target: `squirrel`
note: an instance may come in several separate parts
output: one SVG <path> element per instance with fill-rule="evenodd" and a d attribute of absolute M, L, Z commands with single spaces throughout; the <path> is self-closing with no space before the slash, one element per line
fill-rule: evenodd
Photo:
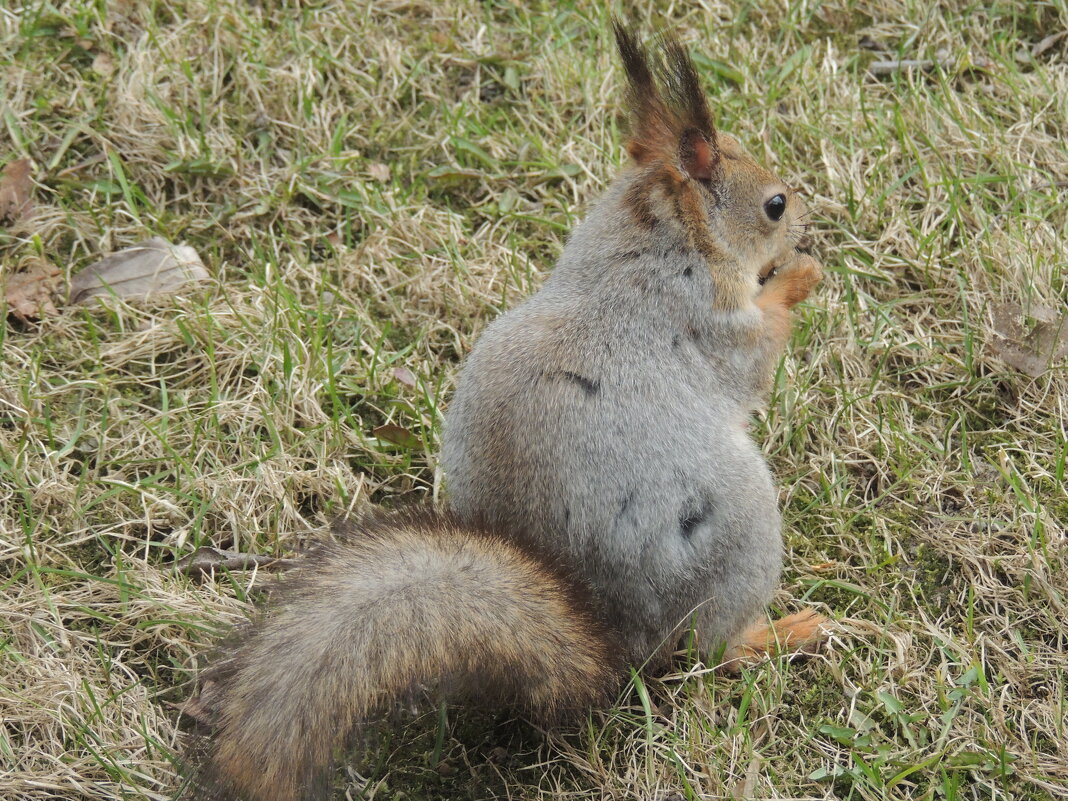
<path fill-rule="evenodd" d="M 344 525 L 274 591 L 268 617 L 235 636 L 226 658 L 202 675 L 201 708 L 210 707 L 216 729 L 202 744 L 192 785 L 198 798 L 292 801 L 328 798 L 332 759 L 362 725 L 424 687 L 433 686 L 449 698 L 489 698 L 552 721 L 563 712 L 608 702 L 626 676 L 625 665 L 663 665 L 685 631 L 693 630 L 705 652 L 729 665 L 744 656 L 813 645 L 823 638 L 823 617 L 807 611 L 767 624 L 764 611 L 779 580 L 783 557 L 776 489 L 763 455 L 746 430 L 749 415 L 761 402 L 790 333 L 791 310 L 822 279 L 821 265 L 804 251 L 807 209 L 795 191 L 754 161 L 733 138 L 717 130 L 693 63 L 681 43 L 667 37 L 651 52 L 617 20 L 613 30 L 628 82 L 630 164 L 571 234 L 555 268 L 538 293 L 489 324 L 466 359 L 445 422 L 442 461 L 447 490 L 447 511 L 376 512 Z"/>

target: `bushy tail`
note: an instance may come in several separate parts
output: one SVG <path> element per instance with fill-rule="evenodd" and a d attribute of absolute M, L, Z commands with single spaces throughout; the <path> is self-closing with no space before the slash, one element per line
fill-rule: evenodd
<path fill-rule="evenodd" d="M 309 558 L 309 565 L 286 579 L 271 604 L 271 614 L 242 638 L 232 656 L 212 676 L 217 729 L 206 745 L 195 784 L 198 797 L 255 801 L 292 801 L 321 797 L 328 788 L 332 759 L 361 723 L 422 686 L 436 684 L 451 695 L 483 695 L 545 714 L 601 702 L 617 678 L 617 659 L 609 635 L 588 610 L 580 589 L 545 561 L 496 536 L 464 528 L 440 515 L 424 513 L 381 515 L 361 521 Z"/>

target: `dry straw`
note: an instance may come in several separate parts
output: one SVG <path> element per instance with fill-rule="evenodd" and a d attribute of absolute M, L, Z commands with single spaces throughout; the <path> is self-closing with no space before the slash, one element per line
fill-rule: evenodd
<path fill-rule="evenodd" d="M 195 247 L 218 281 L 165 298 L 65 308 L 36 325 L 7 321 L 0 357 L 0 796 L 7 800 L 168 798 L 176 785 L 177 710 L 202 652 L 226 625 L 241 619 L 263 574 L 245 571 L 194 582 L 170 566 L 200 546 L 290 556 L 334 514 L 371 500 L 398 503 L 430 495 L 441 413 L 457 363 L 483 324 L 540 284 L 566 234 L 620 164 L 619 74 L 611 56 L 608 19 L 597 4 L 536 8 L 463 2 L 251 3 L 242 0 L 90 3 L 60 0 L 0 8 L 3 110 L 0 161 L 34 160 L 34 216 L 0 230 L 4 273 L 33 255 L 70 273 L 109 252 L 156 235 Z M 1068 26 L 1063 3 L 661 3 L 648 17 L 676 31 L 697 56 L 719 123 L 809 196 L 829 277 L 807 306 L 767 411 L 754 425 L 780 481 L 791 556 L 778 613 L 803 598 L 843 622 L 826 654 L 805 665 L 767 664 L 738 679 L 713 678 L 698 667 L 648 681 L 618 707 L 551 736 L 462 715 L 437 737 L 436 714 L 373 744 L 344 776 L 351 798 L 645 798 L 1043 799 L 1068 797 L 1068 573 L 1065 542 L 1068 379 L 1063 359 L 1035 378 L 1003 358 L 994 308 L 1015 303 L 1021 328 L 1068 314 L 1065 266 L 1068 76 L 1063 39 L 1037 53 L 1036 44 Z M 938 60 L 935 69 L 870 76 L 871 60 Z M 384 423 L 410 431 L 407 449 L 371 436 Z"/>

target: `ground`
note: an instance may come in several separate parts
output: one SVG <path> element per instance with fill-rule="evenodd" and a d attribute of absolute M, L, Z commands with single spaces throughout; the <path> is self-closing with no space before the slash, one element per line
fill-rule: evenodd
<path fill-rule="evenodd" d="M 624 161 L 619 73 L 602 4 L 204 0 L 30 2 L 0 9 L 0 163 L 31 158 L 34 214 L 0 224 L 1 282 L 46 260 L 68 276 L 105 254 L 157 234 L 196 248 L 215 280 L 169 296 L 58 307 L 34 323 L 9 317 L 0 332 L 0 797 L 7 799 L 166 799 L 173 793 L 182 734 L 176 709 L 216 635 L 246 615 L 267 571 L 222 571 L 199 582 L 173 565 L 201 545 L 289 557 L 323 530 L 329 518 L 371 501 L 395 505 L 436 496 L 440 422 L 460 360 L 486 322 L 539 286 L 572 227 Z M 752 425 L 781 486 L 789 559 L 774 615 L 812 604 L 837 622 L 827 650 L 804 665 L 774 661 L 725 679 L 684 658 L 673 675 L 638 678 L 616 704 L 546 734 L 523 722 L 444 709 L 372 737 L 337 778 L 350 798 L 687 799 L 718 798 L 1035 799 L 1068 798 L 1067 369 L 1055 343 L 1068 316 L 1065 245 L 1068 237 L 1068 40 L 1065 2 L 781 1 L 618 8 L 645 31 L 674 30 L 694 54 L 720 124 L 807 196 L 827 277 L 803 309 L 767 408 Z M 873 77 L 871 63 L 905 58 L 937 63 Z"/>

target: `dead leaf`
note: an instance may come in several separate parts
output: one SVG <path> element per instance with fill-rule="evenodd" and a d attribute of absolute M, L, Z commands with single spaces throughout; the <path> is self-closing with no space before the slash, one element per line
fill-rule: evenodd
<path fill-rule="evenodd" d="M 1033 47 L 1031 53 L 1032 57 L 1037 58 L 1044 53 L 1053 47 L 1068 35 L 1068 29 L 1048 36 L 1044 38 Z"/>
<path fill-rule="evenodd" d="M 393 424 L 388 424 L 374 428 L 371 433 L 378 439 L 411 450 L 418 450 L 422 445 L 420 438 L 407 429 Z"/>
<path fill-rule="evenodd" d="M 113 74 L 115 69 L 114 61 L 111 56 L 105 53 L 99 53 L 94 58 L 91 66 L 93 71 L 102 77 L 107 78 Z"/>
<path fill-rule="evenodd" d="M 297 560 L 273 557 L 265 555 L 222 550 L 207 546 L 202 546 L 193 553 L 176 561 L 175 566 L 179 572 L 193 576 L 202 576 L 217 570 L 247 570 L 254 567 L 284 569 L 297 565 Z"/>
<path fill-rule="evenodd" d="M 0 221 L 17 222 L 32 215 L 33 211 L 32 194 L 33 184 L 31 179 L 32 163 L 29 159 L 18 159 L 7 164 L 0 179 Z"/>
<path fill-rule="evenodd" d="M 6 299 L 9 312 L 22 321 L 38 320 L 59 313 L 53 302 L 53 295 L 57 287 L 60 270 L 44 259 L 34 257 L 25 270 L 9 275 L 6 282 Z"/>
<path fill-rule="evenodd" d="M 1039 377 L 1057 360 L 1068 356 L 1068 319 L 1045 306 L 1035 305 L 1026 310 L 1017 303 L 1004 303 L 993 306 L 994 338 L 991 343 L 995 351 L 1006 364 L 1032 377 Z M 1029 330 L 1025 323 L 1029 319 L 1035 323 Z"/>
<path fill-rule="evenodd" d="M 397 368 L 394 368 L 392 372 L 393 377 L 400 383 L 411 388 L 415 388 L 417 385 L 417 381 L 416 377 L 412 371 L 404 367 Z"/>
<path fill-rule="evenodd" d="M 391 177 L 391 171 L 388 165 L 381 163 L 371 163 L 368 168 L 368 173 L 372 179 L 381 183 L 386 183 L 390 181 Z"/>
<path fill-rule="evenodd" d="M 159 236 L 109 255 L 81 271 L 72 278 L 70 298 L 71 303 L 84 303 L 97 296 L 113 294 L 123 298 L 140 297 L 175 291 L 186 283 L 209 280 L 210 276 L 195 250 L 187 246 L 176 246 Z"/>
<path fill-rule="evenodd" d="M 754 756 L 750 761 L 744 777 L 738 781 L 732 790 L 732 797 L 736 799 L 753 799 L 760 773 L 762 759 L 758 756 Z"/>

